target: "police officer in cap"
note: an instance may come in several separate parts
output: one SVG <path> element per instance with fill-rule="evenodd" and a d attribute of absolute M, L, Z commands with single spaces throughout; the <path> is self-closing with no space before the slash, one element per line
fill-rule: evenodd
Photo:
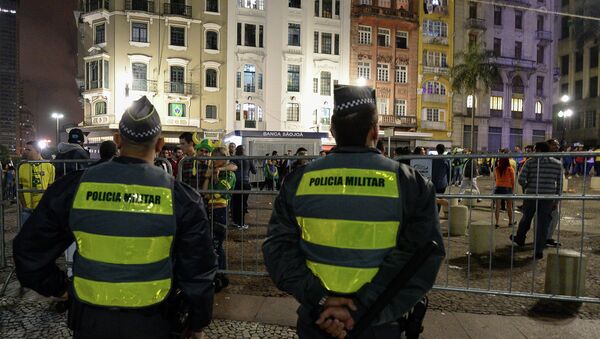
<path fill-rule="evenodd" d="M 297 330 L 300 338 L 326 338 L 331 336 L 343 338 L 364 314 L 418 248 L 432 240 L 441 245 L 442 241 L 433 185 L 413 169 L 383 156 L 375 147 L 378 133 L 375 91 L 367 87 L 336 86 L 334 90 L 335 104 L 331 130 L 337 145 L 328 155 L 299 168 L 287 177 L 275 201 L 268 229 L 268 237 L 263 246 L 264 257 L 269 274 L 279 288 L 293 295 L 299 302 Z M 406 313 L 432 288 L 445 251 L 440 248 L 386 307 L 364 334 L 363 338 L 399 338 L 402 329 L 397 321 Z"/>
<path fill-rule="evenodd" d="M 47 190 L 38 207 L 14 240 L 14 258 L 17 276 L 23 286 L 28 287 L 43 295 L 72 299 L 69 323 L 75 338 L 169 338 L 170 326 L 167 313 L 168 300 L 178 288 L 190 306 L 189 321 L 190 334 L 194 338 L 203 338 L 202 329 L 210 323 L 214 293 L 213 281 L 217 266 L 209 225 L 201 197 L 191 187 L 176 181 L 169 175 L 153 165 L 154 158 L 164 145 L 159 115 L 146 97 L 141 97 L 124 113 L 114 139 L 120 150 L 120 156 L 84 170 L 67 174 Z M 78 246 L 73 265 L 73 278 L 70 282 L 65 273 L 56 266 L 55 260 L 74 240 Z"/>

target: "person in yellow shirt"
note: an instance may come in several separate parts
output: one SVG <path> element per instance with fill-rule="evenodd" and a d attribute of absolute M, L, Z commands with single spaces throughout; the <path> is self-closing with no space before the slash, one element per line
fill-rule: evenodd
<path fill-rule="evenodd" d="M 54 182 L 55 178 L 55 167 L 49 163 L 25 163 L 19 167 L 19 184 L 21 189 L 29 189 L 46 190 L 50 184 Z M 19 192 L 19 199 L 21 206 L 21 225 L 23 225 L 41 200 L 43 193 L 23 192 Z M 26 161 L 35 161 L 42 160 L 41 154 L 41 150 L 35 141 L 27 141 L 23 154 Z"/>

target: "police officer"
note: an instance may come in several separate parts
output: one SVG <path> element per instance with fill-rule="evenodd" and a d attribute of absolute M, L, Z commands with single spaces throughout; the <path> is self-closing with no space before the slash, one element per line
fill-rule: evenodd
<path fill-rule="evenodd" d="M 292 172 L 287 178 L 275 202 L 268 229 L 268 237 L 263 246 L 264 257 L 269 274 L 279 288 L 293 295 L 300 303 L 297 330 L 300 338 L 324 338 L 328 335 L 343 338 L 368 309 L 417 249 L 432 240 L 442 244 L 433 185 L 412 168 L 386 158 L 375 148 L 378 133 L 375 91 L 366 87 L 336 86 L 334 90 L 335 107 L 331 127 L 337 146 L 326 157 L 322 157 Z M 440 248 L 388 305 L 366 332 L 364 338 L 398 338 L 402 329 L 396 321 L 412 308 L 432 287 L 444 254 Z"/>
<path fill-rule="evenodd" d="M 193 338 L 203 338 L 202 329 L 210 323 L 214 293 L 212 284 L 216 270 L 216 261 L 209 225 L 201 197 L 191 187 L 176 181 L 159 168 L 153 166 L 154 157 L 164 144 L 159 115 L 146 97 L 142 97 L 124 113 L 114 138 L 122 156 L 82 171 L 77 171 L 67 174 L 48 189 L 37 208 L 14 240 L 14 257 L 17 275 L 22 285 L 28 287 L 45 296 L 67 297 L 73 300 L 68 319 L 75 338 L 169 338 L 170 326 L 167 313 L 168 299 L 179 288 L 190 306 L 189 327 Z M 65 273 L 56 266 L 55 260 L 74 240 L 78 246 L 73 265 L 73 281 L 69 281 Z"/>

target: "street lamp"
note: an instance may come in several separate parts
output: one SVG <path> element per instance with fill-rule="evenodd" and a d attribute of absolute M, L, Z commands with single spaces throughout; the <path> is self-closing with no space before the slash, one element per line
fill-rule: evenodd
<path fill-rule="evenodd" d="M 564 103 L 568 102 L 570 99 L 569 95 L 566 94 L 561 97 L 561 101 Z"/>
<path fill-rule="evenodd" d="M 60 119 L 64 118 L 64 115 L 60 113 L 52 113 L 51 117 L 55 119 L 56 119 L 56 145 L 58 146 L 60 140 L 59 139 L 59 123 Z"/>
<path fill-rule="evenodd" d="M 566 119 L 571 117 L 573 115 L 573 111 L 571 109 L 567 109 L 564 111 L 559 111 L 557 115 L 561 120 L 562 129 L 561 146 L 565 147 L 564 146 L 566 130 Z"/>

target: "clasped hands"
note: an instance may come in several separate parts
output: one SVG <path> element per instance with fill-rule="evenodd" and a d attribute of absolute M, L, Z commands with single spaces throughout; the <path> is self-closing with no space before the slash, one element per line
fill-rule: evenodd
<path fill-rule="evenodd" d="M 324 305 L 324 309 L 316 322 L 320 329 L 328 333 L 332 337 L 342 339 L 340 338 L 345 338 L 349 331 L 354 327 L 355 323 L 349 310 L 355 311 L 358 310 L 352 299 L 340 297 L 332 297 L 328 297 Z"/>

